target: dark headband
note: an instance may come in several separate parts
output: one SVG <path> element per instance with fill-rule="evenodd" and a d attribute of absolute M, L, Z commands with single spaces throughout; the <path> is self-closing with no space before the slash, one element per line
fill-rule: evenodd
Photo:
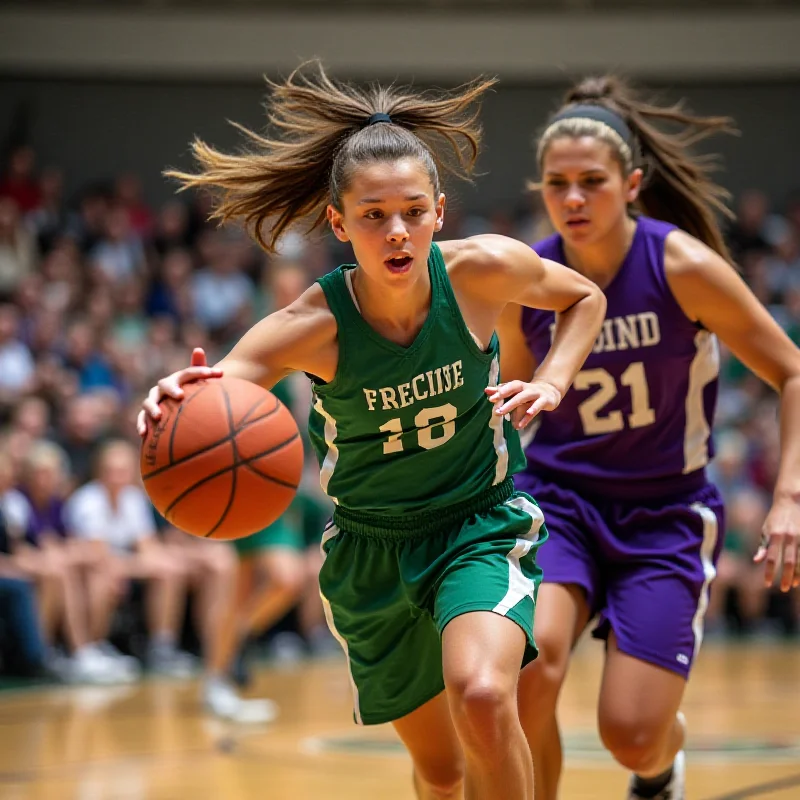
<path fill-rule="evenodd" d="M 548 128 L 557 122 L 568 119 L 589 119 L 604 123 L 618 134 L 627 145 L 632 146 L 633 142 L 633 134 L 624 119 L 617 113 L 603 106 L 591 104 L 582 104 L 568 107 L 555 115 L 548 124 Z"/>
<path fill-rule="evenodd" d="M 392 119 L 388 114 L 384 113 L 375 113 L 367 119 L 363 126 L 363 127 L 367 127 L 377 123 L 392 123 Z"/>

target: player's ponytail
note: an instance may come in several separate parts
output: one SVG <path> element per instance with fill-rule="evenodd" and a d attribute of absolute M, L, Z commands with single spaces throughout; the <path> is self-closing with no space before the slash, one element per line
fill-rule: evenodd
<path fill-rule="evenodd" d="M 481 134 L 477 101 L 496 81 L 478 79 L 451 92 L 419 92 L 406 88 L 373 84 L 363 88 L 331 79 L 318 61 L 298 68 L 282 83 L 267 82 L 272 92 L 268 108 L 268 121 L 276 133 L 265 137 L 234 123 L 253 146 L 240 154 L 224 154 L 198 139 L 191 146 L 201 171 L 193 174 L 172 170 L 164 173 L 182 182 L 184 187 L 210 187 L 220 192 L 213 216 L 221 221 L 241 219 L 262 247 L 271 252 L 283 232 L 297 219 L 310 218 L 312 229 L 323 223 L 328 202 L 341 209 L 341 195 L 347 190 L 354 168 L 361 164 L 417 157 L 425 166 L 438 195 L 440 169 L 468 178 L 478 154 Z"/>
<path fill-rule="evenodd" d="M 640 165 L 646 174 L 636 206 L 646 215 L 672 223 L 699 239 L 729 261 L 730 257 L 717 215 L 732 216 L 727 204 L 729 193 L 711 178 L 716 160 L 714 156 L 691 154 L 689 147 L 719 132 L 733 133 L 732 119 L 725 117 L 698 117 L 685 110 L 681 102 L 671 106 L 660 106 L 643 100 L 621 79 L 611 76 L 585 79 L 568 91 L 562 108 L 544 131 L 538 146 L 538 158 L 540 166 L 548 146 L 553 140 L 562 136 L 594 135 L 610 144 L 626 175 Z M 612 115 L 606 121 L 580 117 L 570 111 L 597 108 Z M 614 115 L 621 121 L 621 130 L 614 130 Z"/>

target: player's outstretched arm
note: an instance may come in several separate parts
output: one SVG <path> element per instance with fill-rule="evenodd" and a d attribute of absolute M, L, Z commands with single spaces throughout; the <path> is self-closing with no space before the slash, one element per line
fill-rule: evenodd
<path fill-rule="evenodd" d="M 147 419 L 158 420 L 161 416 L 160 402 L 167 396 L 180 401 L 184 395 L 183 385 L 194 381 L 225 376 L 247 380 L 269 389 L 291 372 L 304 371 L 317 376 L 326 381 L 332 380 L 336 371 L 338 356 L 336 322 L 327 305 L 321 288 L 315 284 L 293 303 L 261 320 L 244 335 L 226 357 L 212 367 L 208 365 L 204 351 L 199 347 L 193 351 L 190 366 L 163 378 L 152 388 L 143 402 L 137 421 L 137 430 L 141 436 L 147 435 Z"/>
<path fill-rule="evenodd" d="M 755 557 L 756 562 L 766 561 L 765 581 L 770 586 L 779 572 L 781 589 L 785 591 L 800 584 L 800 560 L 797 555 L 800 544 L 800 351 L 728 263 L 704 244 L 685 233 L 676 230 L 668 236 L 665 253 L 665 270 L 670 288 L 687 316 L 718 336 L 743 363 L 781 394 L 781 458 L 772 507 L 764 525 L 762 543 Z"/>
<path fill-rule="evenodd" d="M 558 263 L 542 259 L 524 243 L 503 236 L 487 235 L 468 240 L 470 265 L 468 287 L 479 295 L 484 306 L 494 314 L 493 325 L 497 325 L 504 309 L 511 303 L 556 312 L 556 327 L 549 352 L 536 369 L 532 379 L 526 381 L 516 380 L 486 389 L 499 414 L 506 414 L 516 409 L 515 418 L 518 428 L 526 427 L 540 411 L 552 410 L 557 407 L 589 354 L 600 331 L 606 311 L 606 300 L 602 292 L 592 281 Z"/>

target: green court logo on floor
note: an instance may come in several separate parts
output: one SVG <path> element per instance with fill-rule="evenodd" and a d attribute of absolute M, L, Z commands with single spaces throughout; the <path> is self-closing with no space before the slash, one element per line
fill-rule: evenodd
<path fill-rule="evenodd" d="M 728 762 L 795 762 L 800 761 L 800 739 L 780 736 L 768 737 L 726 737 L 697 735 L 689 737 L 686 748 L 687 756 L 692 760 L 699 763 Z M 315 754 L 331 754 L 386 757 L 404 756 L 406 751 L 400 741 L 383 731 L 353 733 L 313 737 L 303 741 L 303 750 Z M 613 763 L 595 733 L 574 733 L 565 735 L 564 741 L 566 758 L 576 762 Z"/>

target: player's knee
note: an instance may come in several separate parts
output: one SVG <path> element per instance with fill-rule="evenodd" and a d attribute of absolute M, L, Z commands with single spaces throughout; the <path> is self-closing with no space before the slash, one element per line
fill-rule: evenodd
<path fill-rule="evenodd" d="M 221 581 L 231 579 L 235 573 L 236 567 L 236 556 L 234 551 L 228 547 L 214 548 L 214 557 L 207 561 L 206 567 L 212 580 Z"/>
<path fill-rule="evenodd" d="M 508 740 L 507 734 L 509 725 L 516 719 L 516 687 L 504 675 L 494 671 L 477 671 L 471 674 L 468 673 L 451 681 L 447 686 L 450 695 L 454 721 L 459 731 L 459 736 L 466 747 L 474 747 L 483 751 L 492 750 L 495 746 L 504 747 Z"/>
<path fill-rule="evenodd" d="M 274 587 L 285 595 L 295 598 L 300 596 L 303 590 L 305 583 L 305 578 L 303 564 L 299 558 L 296 562 L 288 560 L 281 564 L 280 568 L 272 571 L 270 578 Z"/>
<path fill-rule="evenodd" d="M 601 740 L 606 748 L 620 765 L 635 773 L 646 773 L 659 766 L 662 759 L 664 746 L 664 732 L 659 729 L 635 720 L 624 721 L 600 719 L 599 729 Z"/>
<path fill-rule="evenodd" d="M 463 783 L 463 764 L 449 764 L 425 765 L 415 765 L 415 781 L 419 788 L 424 788 L 426 797 L 436 798 L 436 800 L 454 800 L 462 797 Z"/>

